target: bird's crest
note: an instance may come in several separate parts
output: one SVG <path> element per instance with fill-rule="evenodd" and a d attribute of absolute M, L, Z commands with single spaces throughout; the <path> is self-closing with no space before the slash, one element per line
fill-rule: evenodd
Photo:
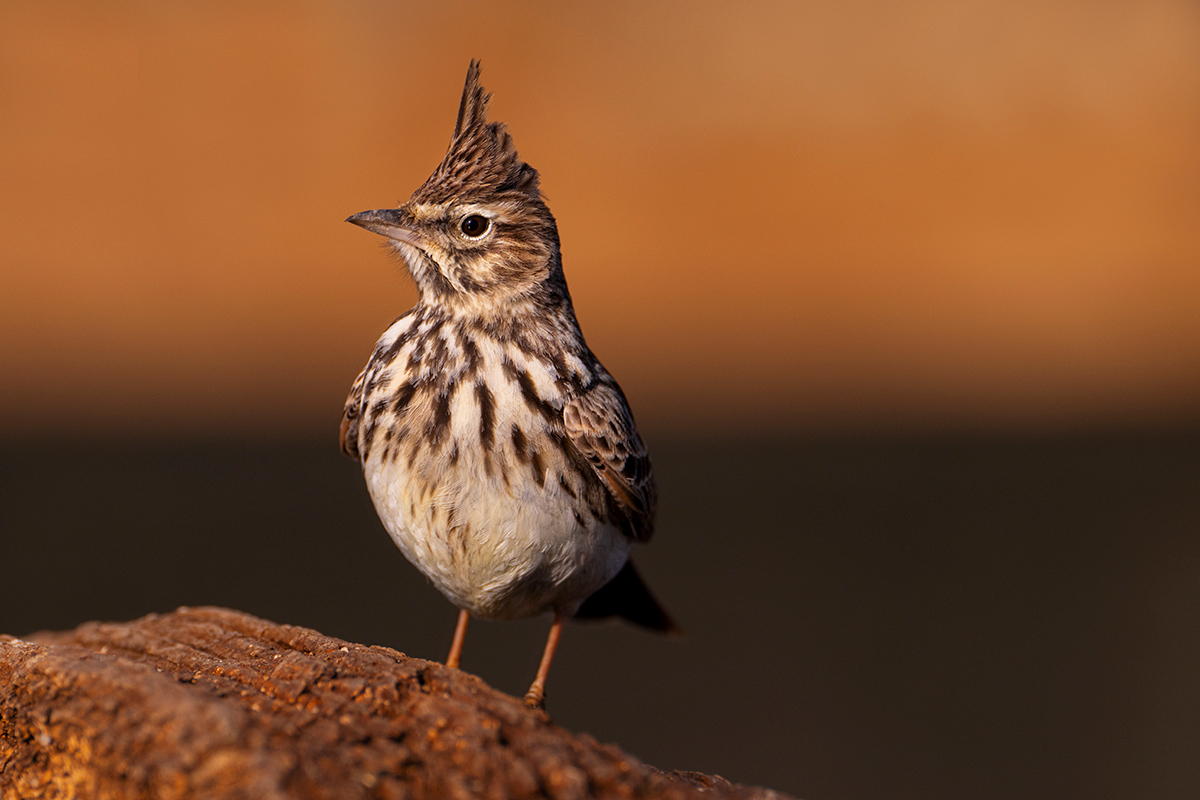
<path fill-rule="evenodd" d="M 502 199 L 505 194 L 517 193 L 524 199 L 541 200 L 537 170 L 520 160 L 512 140 L 503 123 L 486 121 L 486 107 L 490 96 L 479 83 L 479 62 L 472 59 L 468 71 L 453 136 L 444 159 L 430 177 L 413 195 L 414 202 L 439 203 L 468 200 Z"/>

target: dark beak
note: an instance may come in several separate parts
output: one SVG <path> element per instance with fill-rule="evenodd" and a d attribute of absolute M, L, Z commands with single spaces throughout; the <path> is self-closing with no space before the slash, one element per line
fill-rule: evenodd
<path fill-rule="evenodd" d="M 407 214 L 399 209 L 383 209 L 366 211 L 350 216 L 346 221 L 391 239 L 409 244 L 416 247 L 423 247 L 423 238 L 416 231 L 412 229 L 410 219 Z"/>

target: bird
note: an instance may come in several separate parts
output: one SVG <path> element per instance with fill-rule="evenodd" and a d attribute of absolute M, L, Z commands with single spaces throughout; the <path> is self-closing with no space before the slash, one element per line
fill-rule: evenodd
<path fill-rule="evenodd" d="M 340 450 L 361 463 L 369 494 L 382 523 L 401 552 L 460 610 L 446 666 L 459 668 L 468 619 L 511 620 L 552 613 L 552 622 L 537 673 L 523 701 L 532 708 L 544 707 L 546 679 L 566 620 L 617 616 L 654 631 L 677 634 L 679 627 L 648 589 L 629 557 L 632 545 L 651 539 L 658 496 L 650 459 L 621 387 L 585 343 L 564 277 L 557 224 L 539 188 L 539 172 L 520 158 L 505 123 L 487 121 L 488 94 L 481 85 L 479 61 L 470 61 L 449 149 L 429 178 L 399 207 L 354 213 L 347 221 L 380 235 L 407 268 L 420 294 L 417 304 L 385 330 L 349 392 L 340 427 Z"/>

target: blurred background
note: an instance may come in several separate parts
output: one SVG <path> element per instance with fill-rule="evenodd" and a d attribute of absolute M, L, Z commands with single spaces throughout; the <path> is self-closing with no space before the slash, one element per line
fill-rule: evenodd
<path fill-rule="evenodd" d="M 412 283 L 375 237 L 342 221 L 351 213 L 403 202 L 444 154 L 469 58 L 481 58 L 492 118 L 506 121 L 558 217 L 567 275 L 589 344 L 622 383 L 653 453 L 662 497 L 656 541 L 635 554 L 643 572 L 689 634 L 680 644 L 611 625 L 568 629 L 548 694 L 554 719 L 668 769 L 696 769 L 810 798 L 1194 798 L 1200 791 L 1200 205 L 1200 7 L 1188 1 L 1044 2 L 475 3 L 253 2 L 0 4 L 0 631 L 18 634 L 212 603 L 441 661 L 456 613 L 401 557 L 376 520 L 357 467 L 336 451 L 342 401 L 380 332 L 416 300 Z M 534 672 L 548 620 L 472 626 L 463 667 L 519 695 Z"/>

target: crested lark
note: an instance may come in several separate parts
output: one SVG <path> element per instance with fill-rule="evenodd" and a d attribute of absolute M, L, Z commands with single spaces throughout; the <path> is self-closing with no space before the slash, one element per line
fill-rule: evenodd
<path fill-rule="evenodd" d="M 553 622 L 539 670 L 525 700 L 534 707 L 542 705 L 546 677 L 564 621 L 572 617 L 620 616 L 652 629 L 670 632 L 675 625 L 648 592 L 628 558 L 632 543 L 650 539 L 657 495 L 648 456 L 620 387 L 585 344 L 562 271 L 557 225 L 539 192 L 538 171 L 520 160 L 504 124 L 485 120 L 488 96 L 479 83 L 479 65 L 471 62 L 449 150 L 429 179 L 400 208 L 359 212 L 347 220 L 384 236 L 404 261 L 420 292 L 419 303 L 386 330 L 348 395 L 340 431 L 342 451 L 360 461 L 377 513 L 402 553 L 461 611 L 447 665 L 458 667 L 468 615 L 504 620 L 553 612 Z"/>

